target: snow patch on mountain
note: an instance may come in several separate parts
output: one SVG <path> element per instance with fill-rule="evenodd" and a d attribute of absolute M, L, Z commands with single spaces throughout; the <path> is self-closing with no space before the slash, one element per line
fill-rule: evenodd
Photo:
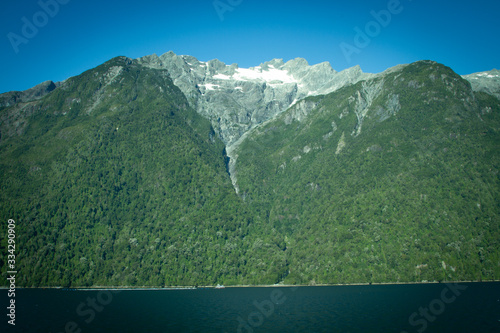
<path fill-rule="evenodd" d="M 469 75 L 461 76 L 470 82 L 471 86 L 474 91 L 479 91 L 487 93 L 492 95 L 500 99 L 500 71 L 495 69 L 493 70 L 484 72 L 474 73 Z"/>
<path fill-rule="evenodd" d="M 174 82 L 186 96 L 191 106 L 204 116 L 210 120 L 215 130 L 228 147 L 234 144 L 245 132 L 284 111 L 301 100 L 309 96 L 327 94 L 345 86 L 369 78 L 372 74 L 364 74 L 358 66 L 337 73 L 328 62 L 310 66 L 306 60 L 301 58 L 294 59 L 285 63 L 282 59 L 275 59 L 250 68 L 241 68 L 236 64 L 228 65 L 216 59 L 206 62 L 202 62 L 191 56 L 177 55 L 171 51 L 160 56 L 154 55 L 138 58 L 139 62 L 149 67 L 167 69 Z"/>

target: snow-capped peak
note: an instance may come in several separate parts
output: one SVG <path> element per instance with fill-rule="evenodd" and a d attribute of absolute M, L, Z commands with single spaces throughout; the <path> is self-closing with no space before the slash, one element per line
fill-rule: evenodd
<path fill-rule="evenodd" d="M 201 114 L 210 119 L 214 128 L 228 147 L 234 143 L 248 130 L 284 111 L 292 105 L 306 97 L 314 95 L 327 94 L 346 85 L 356 82 L 367 76 L 361 72 L 360 67 L 338 73 L 326 62 L 311 66 L 305 59 L 301 58 L 292 59 L 285 63 L 282 59 L 274 59 L 251 68 L 241 68 L 236 64 L 228 65 L 216 59 L 203 62 L 191 56 L 177 56 L 172 51 L 160 56 L 150 56 L 139 59 L 140 63 L 156 68 L 167 69 L 170 77 L 186 96 L 190 105 Z"/>

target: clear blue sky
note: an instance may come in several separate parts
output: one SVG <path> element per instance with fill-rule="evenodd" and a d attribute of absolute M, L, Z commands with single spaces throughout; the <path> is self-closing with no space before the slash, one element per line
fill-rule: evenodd
<path fill-rule="evenodd" d="M 471 1 L 403 0 L 397 6 L 397 0 L 307 1 L 215 0 L 145 0 L 139 1 L 119 0 L 41 0 L 41 3 L 65 3 L 44 11 L 38 0 L 20 0 L 16 1 L 2 1 L 0 5 L 0 92 L 26 89 L 46 80 L 60 81 L 94 67 L 118 55 L 123 55 L 133 58 L 155 53 L 159 55 L 171 50 L 178 54 L 192 55 L 203 61 L 216 58 L 228 64 L 237 63 L 242 67 L 250 67 L 275 58 L 282 58 L 286 61 L 298 57 L 304 57 L 311 65 L 328 60 L 337 71 L 359 64 L 365 72 L 380 72 L 397 64 L 429 59 L 443 63 L 462 75 L 500 67 L 500 2 L 480 0 Z M 392 10 L 391 18 L 382 15 L 378 24 L 371 12 L 378 12 Z M 358 30 L 368 34 L 369 42 L 358 36 Z M 38 31 L 28 29 L 32 23 Z"/>

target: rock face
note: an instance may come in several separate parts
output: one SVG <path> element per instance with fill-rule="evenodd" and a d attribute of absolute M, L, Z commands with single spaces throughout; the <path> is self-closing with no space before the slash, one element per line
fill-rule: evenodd
<path fill-rule="evenodd" d="M 487 93 L 492 95 L 500 99 L 500 70 L 495 69 L 490 71 L 477 73 L 472 74 L 463 76 L 463 77 L 470 82 L 472 87 L 474 91 L 479 91 Z"/>
<path fill-rule="evenodd" d="M 328 62 L 310 66 L 305 59 L 299 58 L 284 63 L 282 59 L 275 59 L 252 68 L 239 68 L 237 64 L 227 65 L 217 59 L 202 63 L 192 56 L 181 56 L 168 52 L 159 57 L 155 55 L 148 56 L 137 59 L 140 63 L 149 67 L 167 69 L 174 82 L 186 96 L 191 106 L 201 114 L 210 120 L 215 130 L 229 148 L 248 130 L 274 117 L 305 97 L 330 93 L 342 87 L 370 77 L 373 74 L 364 74 L 358 66 L 339 72 L 334 71 Z"/>

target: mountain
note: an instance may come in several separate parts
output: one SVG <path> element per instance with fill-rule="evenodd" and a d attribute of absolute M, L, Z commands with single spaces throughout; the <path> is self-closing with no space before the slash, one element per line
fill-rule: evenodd
<path fill-rule="evenodd" d="M 476 73 L 468 75 L 462 76 L 470 82 L 474 91 L 478 91 L 485 92 L 494 96 L 500 99 L 500 70 L 491 70 L 491 71 Z"/>
<path fill-rule="evenodd" d="M 249 130 L 281 113 L 299 101 L 309 96 L 323 95 L 360 81 L 379 76 L 375 74 L 363 73 L 358 65 L 340 72 L 334 71 L 328 62 L 310 66 L 305 59 L 297 58 L 284 63 L 282 59 L 274 59 L 255 67 L 241 69 L 237 64 L 227 65 L 217 59 L 206 62 L 201 62 L 192 56 L 178 55 L 170 51 L 158 57 L 156 54 L 139 58 L 138 62 L 145 66 L 156 69 L 167 69 L 174 82 L 186 96 L 191 106 L 200 114 L 209 119 L 215 131 L 226 145 L 231 171 L 238 158 L 232 153 Z M 236 190 L 238 191 L 236 176 L 231 172 L 231 177 Z M 404 66 L 400 65 L 378 75 L 383 75 Z"/>
<path fill-rule="evenodd" d="M 57 84 L 51 81 L 46 81 L 42 83 L 25 91 L 14 91 L 0 94 L 0 108 L 14 105 L 18 103 L 28 102 L 39 99 L 54 90 L 57 86 Z"/>
<path fill-rule="evenodd" d="M 258 226 L 261 222 L 250 213 L 235 193 L 226 170 L 225 147 L 213 130 L 209 122 L 190 108 L 184 95 L 173 83 L 166 70 L 151 70 L 126 57 L 119 57 L 67 81 L 40 100 L 17 104 L 1 110 L 0 173 L 0 215 L 16 221 L 16 269 L 19 273 L 16 286 L 170 285 L 274 283 L 282 273 L 282 252 L 276 235 Z M 0 265 L 3 274 L 7 269 L 7 238 L 2 237 L 0 249 Z M 0 232 L 7 235 L 7 223 L 1 223 Z"/>
<path fill-rule="evenodd" d="M 275 118 L 253 129 L 237 149 L 238 160 L 234 168 L 241 197 L 261 215 L 267 216 L 271 225 L 286 236 L 286 245 L 289 256 L 289 283 L 335 283 L 403 281 L 475 280 L 499 278 L 500 205 L 499 161 L 500 141 L 500 103 L 495 97 L 482 93 L 474 93 L 469 83 L 448 68 L 435 62 L 421 61 L 401 68 L 388 74 L 350 85 L 328 95 L 306 98 Z"/>
<path fill-rule="evenodd" d="M 159 57 L 154 55 L 136 59 L 118 57 L 62 83 L 45 84 L 31 91 L 0 94 L 0 216 L 16 220 L 17 286 L 150 286 L 289 283 L 296 284 L 462 280 L 491 280 L 500 278 L 499 257 L 500 222 L 499 187 L 500 102 L 492 90 L 482 89 L 470 82 L 487 80 L 491 74 L 463 78 L 444 65 L 429 61 L 397 66 L 378 74 L 365 74 L 358 66 L 338 73 L 327 63 L 311 66 L 302 58 L 286 62 L 276 59 L 248 69 L 214 60 L 207 62 L 169 52 Z M 7 273 L 7 237 L 0 242 L 0 271 Z M 7 224 L 2 223 L 0 233 L 7 234 Z"/>
<path fill-rule="evenodd" d="M 310 66 L 305 59 L 298 58 L 284 63 L 282 59 L 276 59 L 251 68 L 239 68 L 237 64 L 227 65 L 217 59 L 202 63 L 192 56 L 181 56 L 168 52 L 159 57 L 155 55 L 148 56 L 138 59 L 140 63 L 151 68 L 166 68 L 174 82 L 186 96 L 191 106 L 199 113 L 211 121 L 213 127 L 227 146 L 231 146 L 235 142 L 248 130 L 282 112 L 298 101 L 308 96 L 325 94 L 333 91 L 345 85 L 355 83 L 371 75 L 362 73 L 359 66 L 337 73 L 328 62 Z"/>

